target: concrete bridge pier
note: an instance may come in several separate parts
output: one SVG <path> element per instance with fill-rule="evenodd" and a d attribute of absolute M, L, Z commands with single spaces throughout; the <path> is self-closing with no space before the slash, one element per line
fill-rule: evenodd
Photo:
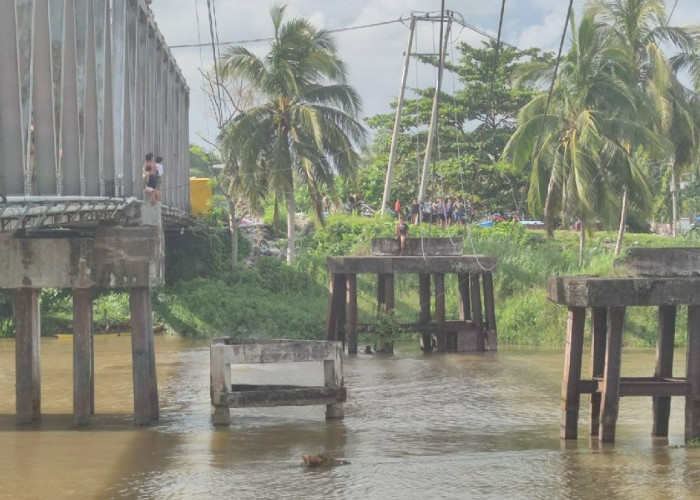
<path fill-rule="evenodd" d="M 23 288 L 15 290 L 16 320 L 16 423 L 21 424 L 29 424 L 41 418 L 41 387 L 40 364 L 40 320 L 39 289 Z"/>
<path fill-rule="evenodd" d="M 89 289 L 75 289 L 73 299 L 73 405 L 74 423 L 78 426 L 87 425 L 94 411 L 94 355 L 92 323 L 93 309 L 93 291 Z"/>
<path fill-rule="evenodd" d="M 73 413 L 75 426 L 88 425 L 95 410 L 93 322 L 93 298 L 97 289 L 124 289 L 129 291 L 132 326 L 132 345 L 134 400 L 134 421 L 136 425 L 146 425 L 158 420 L 159 411 L 150 289 L 163 282 L 163 232 L 160 223 L 160 207 L 138 203 L 126 218 L 125 226 L 100 226 L 73 233 L 47 231 L 40 236 L 36 233 L 0 233 L 0 287 L 14 290 L 16 305 L 16 419 L 18 424 L 29 424 L 41 418 L 40 335 L 40 292 L 42 288 L 69 288 L 73 290 Z"/>

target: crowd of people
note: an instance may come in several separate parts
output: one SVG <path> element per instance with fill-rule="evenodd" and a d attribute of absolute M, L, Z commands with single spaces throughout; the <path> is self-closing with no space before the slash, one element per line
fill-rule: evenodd
<path fill-rule="evenodd" d="M 453 224 L 458 225 L 463 225 L 469 219 L 471 210 L 470 205 L 466 199 L 447 197 L 449 198 L 438 198 L 434 201 L 426 200 L 421 204 L 415 197 L 409 206 L 403 206 L 398 198 L 394 205 L 394 210 L 397 215 L 401 214 L 408 218 L 412 224 L 416 224 L 420 222 L 433 223 L 441 227 L 445 227 Z"/>

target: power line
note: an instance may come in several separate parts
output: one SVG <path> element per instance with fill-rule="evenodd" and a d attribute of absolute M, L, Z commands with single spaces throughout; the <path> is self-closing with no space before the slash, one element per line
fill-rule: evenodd
<path fill-rule="evenodd" d="M 562 53 L 572 9 L 573 4 L 573 0 L 570 0 L 569 6 L 567 10 L 567 13 L 560 43 L 552 81 L 549 90 L 544 112 L 544 116 L 540 128 L 536 144 L 531 157 L 533 163 L 536 154 L 539 149 L 544 129 L 544 122 L 547 116 L 552 97 Z"/>
<path fill-rule="evenodd" d="M 492 74 L 489 90 L 488 107 L 489 105 L 489 113 L 493 115 L 494 123 L 495 121 L 495 114 L 493 111 L 493 93 L 495 81 L 498 73 L 499 59 L 499 54 L 501 42 L 502 27 L 504 18 L 504 13 L 506 0 L 502 0 L 498 30 L 494 59 L 494 68 Z"/>
<path fill-rule="evenodd" d="M 213 56 L 215 79 L 218 95 L 218 102 L 214 98 L 217 114 L 218 112 L 217 123 L 222 123 L 222 115 L 221 104 L 222 100 L 221 91 L 221 86 L 219 78 L 217 51 L 217 45 L 216 41 L 218 38 L 215 33 L 213 16 L 212 13 L 212 9 L 211 0 L 207 0 L 210 33 Z"/>
<path fill-rule="evenodd" d="M 400 17 L 396 19 L 368 24 L 347 27 L 327 30 L 330 33 L 334 33 L 350 31 L 369 28 L 410 21 L 411 17 Z M 461 26 L 475 32 L 492 40 L 496 40 L 498 38 L 478 27 L 465 22 L 463 18 L 460 14 L 456 13 L 458 17 L 453 20 Z M 234 45 L 241 45 L 272 41 L 271 37 L 246 39 L 228 42 L 222 42 L 216 41 L 215 45 L 219 46 Z M 168 46 L 171 49 L 175 49 L 194 48 L 211 45 L 208 43 L 200 43 L 193 44 L 185 44 Z M 517 47 L 502 40 L 501 44 L 517 50 Z"/>
<path fill-rule="evenodd" d="M 675 2 L 673 8 L 672 8 L 667 20 L 666 24 L 668 25 L 674 13 L 678 3 L 678 0 L 675 0 Z"/>
<path fill-rule="evenodd" d="M 362 25 L 353 26 L 328 30 L 326 30 L 330 33 L 342 32 L 368 28 L 391 24 L 397 23 L 409 20 L 411 18 L 400 17 L 398 19 Z M 239 45 L 263 42 L 272 41 L 273 37 L 265 37 L 263 38 L 247 39 L 230 42 L 217 42 L 216 45 Z M 196 48 L 202 44 L 183 44 L 181 45 L 174 45 L 169 47 L 170 49 L 187 48 Z M 208 43 L 203 45 L 209 45 Z"/>

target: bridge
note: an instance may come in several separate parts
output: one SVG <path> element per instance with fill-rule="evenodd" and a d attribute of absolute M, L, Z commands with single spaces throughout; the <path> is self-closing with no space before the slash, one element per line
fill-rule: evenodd
<path fill-rule="evenodd" d="M 73 412 L 75 425 L 86 425 L 94 411 L 92 300 L 97 289 L 122 288 L 130 291 L 134 388 L 134 420 L 137 425 L 149 424 L 159 418 L 150 296 L 150 288 L 163 283 L 163 221 L 185 220 L 189 207 L 188 120 L 189 89 L 144 0 L 3 0 L 0 4 L 0 234 L 0 288 L 14 290 L 16 322 L 16 422 L 26 425 L 41 418 L 39 293 L 43 287 L 71 288 L 74 292 L 74 338 Z M 148 151 L 163 157 L 162 204 L 143 203 L 142 163 Z"/>

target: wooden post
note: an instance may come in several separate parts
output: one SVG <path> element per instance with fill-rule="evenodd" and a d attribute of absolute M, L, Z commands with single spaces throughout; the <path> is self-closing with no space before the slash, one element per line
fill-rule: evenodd
<path fill-rule="evenodd" d="M 458 276 L 459 314 L 459 319 L 462 321 L 466 321 L 471 319 L 470 301 L 470 297 L 469 274 L 463 273 L 459 273 Z"/>
<path fill-rule="evenodd" d="M 437 351 L 442 353 L 446 352 L 446 335 L 444 331 L 444 324 L 446 320 L 445 297 L 445 292 L 444 273 L 435 273 L 433 277 L 435 292 L 435 319 L 440 328 L 437 335 Z"/>
<path fill-rule="evenodd" d="M 419 274 L 419 293 L 420 311 L 419 322 L 422 324 L 426 324 L 430 323 L 431 315 L 430 309 L 431 307 L 430 279 L 430 274 Z M 424 352 L 432 352 L 432 335 L 429 333 L 422 333 L 423 347 Z"/>
<path fill-rule="evenodd" d="M 594 307 L 591 312 L 592 317 L 591 346 L 591 361 L 590 372 L 591 378 L 602 380 L 604 376 L 607 327 L 607 308 L 603 307 Z M 601 393 L 595 392 L 590 395 L 590 412 L 589 431 L 591 435 L 597 435 L 599 431 L 600 417 Z"/>
<path fill-rule="evenodd" d="M 672 377 L 675 334 L 676 306 L 660 306 L 658 310 L 658 336 L 656 350 L 656 364 L 654 376 L 656 378 Z M 671 396 L 657 396 L 653 398 L 653 420 L 652 435 L 658 437 L 667 437 L 668 433 L 671 401 Z"/>
<path fill-rule="evenodd" d="M 566 439 L 576 439 L 578 422 L 580 398 L 580 385 L 583 344 L 583 336 L 585 323 L 586 309 L 581 307 L 569 307 L 567 322 L 564 374 L 562 386 L 561 401 L 561 426 L 560 437 Z"/>
<path fill-rule="evenodd" d="M 89 423 L 93 407 L 93 393 L 92 395 L 94 372 L 93 374 L 92 345 L 93 340 L 92 333 L 92 318 L 93 312 L 92 293 L 90 289 L 79 288 L 73 290 L 73 417 L 75 426 L 83 426 Z"/>
<path fill-rule="evenodd" d="M 472 316 L 475 326 L 480 329 L 483 328 L 483 320 L 481 296 L 480 285 L 480 276 L 477 272 L 470 275 L 470 295 L 472 310 Z"/>
<path fill-rule="evenodd" d="M 41 418 L 41 388 L 40 365 L 40 314 L 39 289 L 23 289 L 15 290 L 16 332 L 15 346 L 16 362 L 16 424 L 28 424 Z"/>
<path fill-rule="evenodd" d="M 150 319 L 148 331 L 149 364 L 150 382 L 149 388 L 151 403 L 151 417 L 152 421 L 159 421 L 159 400 L 157 384 L 156 367 L 153 323 L 152 304 L 150 298 L 150 288 L 149 290 L 148 300 L 146 305 L 147 309 L 147 315 Z"/>
<path fill-rule="evenodd" d="M 483 285 L 484 305 L 486 317 L 486 338 L 489 352 L 497 350 L 497 334 L 495 310 L 495 304 L 492 273 L 489 271 L 483 273 Z"/>
<path fill-rule="evenodd" d="M 622 339 L 625 315 L 625 307 L 610 307 L 608 313 L 608 320 L 604 376 L 602 389 L 599 434 L 599 441 L 604 442 L 613 442 L 615 437 L 616 423 L 619 405 L 619 392 Z"/>
<path fill-rule="evenodd" d="M 386 296 L 385 287 L 385 283 L 384 274 L 380 273 L 377 276 L 377 313 L 385 310 L 385 294 Z"/>
<path fill-rule="evenodd" d="M 130 307 L 132 330 L 132 351 L 134 406 L 134 420 L 136 425 L 149 425 L 152 418 L 151 377 L 149 338 L 149 332 L 152 336 L 152 318 L 148 313 L 150 309 L 150 289 L 146 287 L 135 287 L 130 289 Z"/>
<path fill-rule="evenodd" d="M 329 287 L 329 291 L 330 295 L 326 328 L 326 340 L 339 340 L 340 319 L 340 312 L 345 303 L 345 276 L 341 274 L 332 274 Z"/>
<path fill-rule="evenodd" d="M 700 306 L 696 305 L 689 305 L 688 310 L 687 329 L 688 337 L 686 377 L 690 387 L 689 395 L 686 397 L 685 412 L 685 440 L 689 441 L 700 438 Z"/>
<path fill-rule="evenodd" d="M 226 354 L 226 349 L 220 346 L 210 348 L 210 393 L 215 409 L 212 418 L 214 426 L 229 426 L 231 421 L 230 416 L 230 410 L 225 396 L 232 391 L 231 370 L 231 364 L 227 358 Z"/>
<path fill-rule="evenodd" d="M 356 274 L 346 274 L 346 288 L 347 326 L 347 344 L 348 354 L 357 354 L 357 318 L 358 314 L 357 307 L 357 289 Z"/>
<path fill-rule="evenodd" d="M 395 293 L 394 274 L 388 273 L 384 274 L 385 288 L 385 312 L 393 314 L 395 306 Z"/>
<path fill-rule="evenodd" d="M 336 355 L 334 360 L 324 360 L 324 377 L 325 387 L 335 388 L 343 386 L 344 382 L 342 372 L 342 348 L 336 351 Z M 344 418 L 344 408 L 342 403 L 336 403 L 334 404 L 326 405 L 326 419 L 337 419 Z"/>

